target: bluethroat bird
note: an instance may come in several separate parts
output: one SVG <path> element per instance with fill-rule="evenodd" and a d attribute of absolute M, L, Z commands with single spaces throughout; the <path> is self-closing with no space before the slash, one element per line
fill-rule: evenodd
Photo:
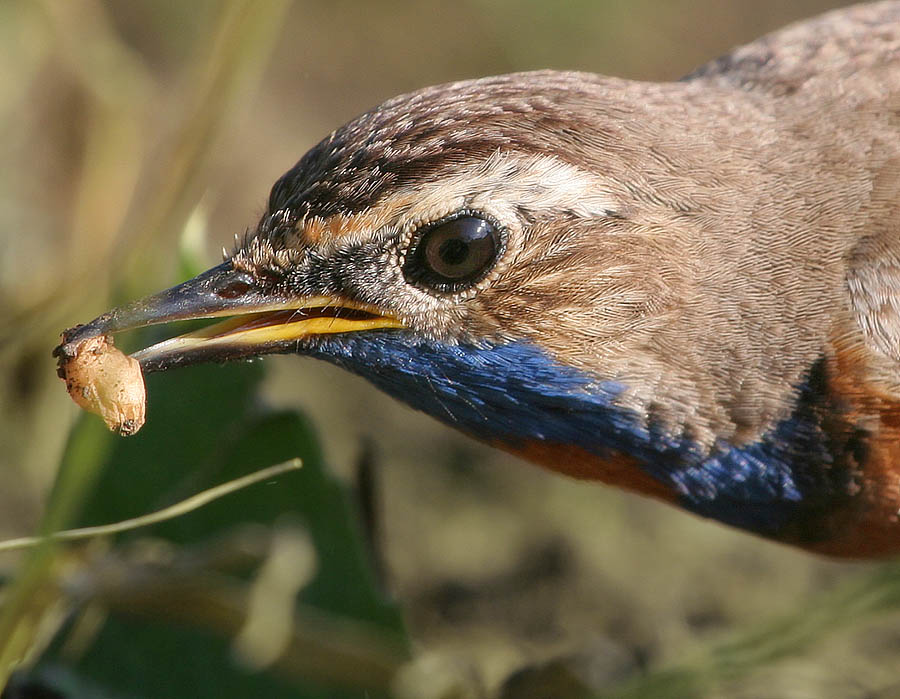
<path fill-rule="evenodd" d="M 326 360 L 361 375 L 395 397 L 482 441 L 559 472 L 627 488 L 762 536 L 838 557 L 876 557 L 900 551 L 900 1 L 849 7 L 785 28 L 705 65 L 678 82 L 654 84 L 573 72 L 529 72 L 441 85 L 391 99 L 332 132 L 273 185 L 263 217 L 221 264 L 175 287 L 105 314 L 63 335 L 67 347 L 96 335 L 179 319 L 229 317 L 205 328 L 155 344 L 134 354 L 145 372 L 275 353 L 294 353 Z"/>

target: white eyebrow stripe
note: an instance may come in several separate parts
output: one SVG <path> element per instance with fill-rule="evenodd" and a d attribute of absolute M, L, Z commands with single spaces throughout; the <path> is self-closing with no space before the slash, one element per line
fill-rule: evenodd
<path fill-rule="evenodd" d="M 450 202 L 475 208 L 488 203 L 492 209 L 508 209 L 511 214 L 517 206 L 537 212 L 548 209 L 565 210 L 584 218 L 604 217 L 621 208 L 603 181 L 591 173 L 551 155 L 526 155 L 509 151 L 498 151 L 474 168 L 460 169 L 436 181 L 417 184 L 409 188 L 407 196 L 415 193 L 416 204 L 411 208 L 417 213 L 448 206 Z"/>

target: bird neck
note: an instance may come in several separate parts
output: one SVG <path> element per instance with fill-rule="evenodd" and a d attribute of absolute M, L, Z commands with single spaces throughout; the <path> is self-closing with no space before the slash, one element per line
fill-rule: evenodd
<path fill-rule="evenodd" d="M 617 381 L 599 379 L 560 362 L 533 344 L 522 342 L 477 345 L 451 344 L 425 340 L 407 332 L 389 332 L 324 336 L 309 353 L 363 376 L 394 397 L 474 437 L 553 468 L 621 485 L 675 502 L 696 513 L 770 537 L 807 539 L 821 534 L 806 531 L 807 513 L 815 514 L 848 492 L 849 473 L 833 466 L 828 443 L 820 424 L 825 393 L 820 367 L 814 370 L 799 391 L 794 413 L 757 440 L 739 447 L 721 441 L 709 449 L 652 423 L 617 400 L 628 388 Z M 546 455 L 557 453 L 562 461 L 579 454 L 590 459 L 590 467 L 574 469 L 563 463 L 552 464 Z M 623 457 L 640 472 L 641 479 L 630 478 L 621 467 Z"/>

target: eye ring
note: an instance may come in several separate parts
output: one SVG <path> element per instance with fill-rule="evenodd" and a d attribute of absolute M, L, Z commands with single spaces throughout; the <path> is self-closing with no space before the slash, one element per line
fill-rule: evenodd
<path fill-rule="evenodd" d="M 504 248 L 503 230 L 492 220 L 477 212 L 461 211 L 443 219 L 424 225 L 414 234 L 402 268 L 405 279 L 410 283 L 426 290 L 444 293 L 456 293 L 472 287 L 484 278 L 494 265 Z"/>

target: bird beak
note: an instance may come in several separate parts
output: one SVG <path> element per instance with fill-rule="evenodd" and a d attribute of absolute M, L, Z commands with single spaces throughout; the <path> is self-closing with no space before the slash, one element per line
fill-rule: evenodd
<path fill-rule="evenodd" d="M 172 288 L 107 312 L 85 325 L 78 326 L 64 333 L 62 351 L 89 338 L 135 328 L 184 320 L 218 318 L 226 319 L 195 331 L 160 342 L 133 354 L 144 372 L 162 371 L 173 367 L 204 362 L 216 362 L 295 350 L 300 339 L 311 336 L 367 330 L 404 327 L 399 320 L 372 307 L 326 296 L 290 297 L 257 290 L 250 277 L 226 262 Z"/>

